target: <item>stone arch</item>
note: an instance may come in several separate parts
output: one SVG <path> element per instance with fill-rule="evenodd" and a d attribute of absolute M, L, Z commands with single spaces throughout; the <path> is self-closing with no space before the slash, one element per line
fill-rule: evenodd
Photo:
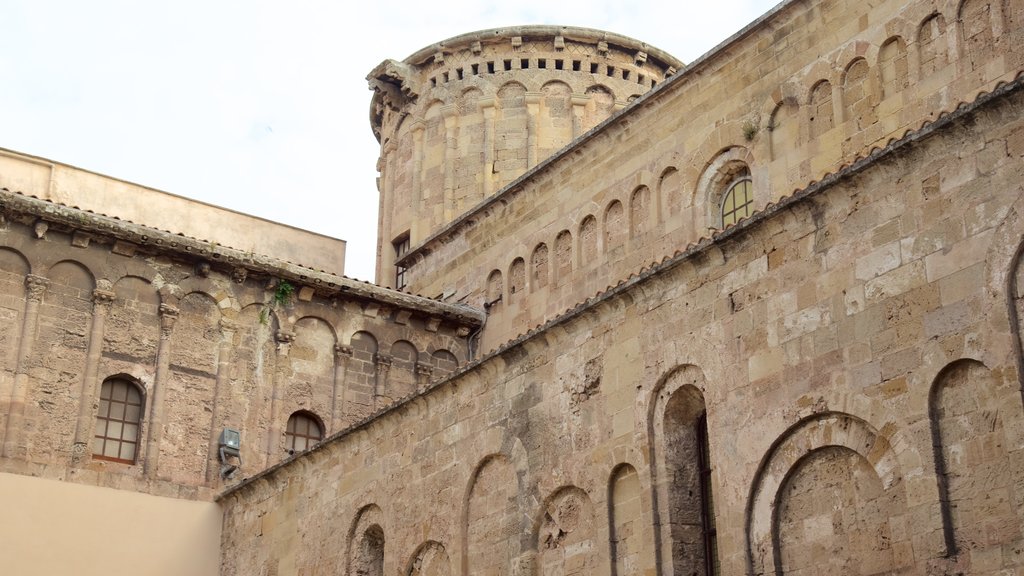
<path fill-rule="evenodd" d="M 428 540 L 420 545 L 413 554 L 403 572 L 404 576 L 449 576 L 451 572 L 450 560 L 443 544 L 433 540 Z"/>
<path fill-rule="evenodd" d="M 172 366 L 185 367 L 191 373 L 201 372 L 205 376 L 215 376 L 217 367 L 217 353 L 221 335 L 220 323 L 221 311 L 214 297 L 206 292 L 194 291 L 186 294 L 177 301 L 179 313 L 171 334 L 170 362 Z"/>
<path fill-rule="evenodd" d="M 477 87 L 471 86 L 465 88 L 458 96 L 455 103 L 457 113 L 461 116 L 471 114 L 479 111 L 479 105 L 478 100 L 483 96 L 483 92 Z"/>
<path fill-rule="evenodd" d="M 480 199 L 481 186 L 477 179 L 483 170 L 484 155 L 479 152 L 485 147 L 485 131 L 483 127 L 484 118 L 479 102 L 483 95 L 482 91 L 475 87 L 468 87 L 457 97 L 455 104 L 458 117 L 457 142 L 458 152 L 451 161 L 455 162 L 450 173 L 453 178 L 454 198 L 453 214 L 461 214 Z"/>
<path fill-rule="evenodd" d="M 497 177 L 496 188 L 500 189 L 527 170 L 528 157 L 527 144 L 528 118 L 526 102 L 526 87 L 517 82 L 508 82 L 500 87 L 497 92 L 498 110 L 495 127 L 495 134 L 501 136 L 494 139 L 494 171 Z"/>
<path fill-rule="evenodd" d="M 608 514 L 611 574 L 615 576 L 624 576 L 642 573 L 641 551 L 643 547 L 641 485 L 637 471 L 630 463 L 622 463 L 615 467 L 611 474 L 608 487 Z"/>
<path fill-rule="evenodd" d="M 388 402 L 403 398 L 415 392 L 417 387 L 416 378 L 416 364 L 419 358 L 418 351 L 414 344 L 406 340 L 397 340 L 391 345 L 390 352 L 392 363 L 387 380 L 387 389 L 380 392 Z"/>
<path fill-rule="evenodd" d="M 219 414 L 220 422 L 215 424 L 223 426 L 229 423 L 240 423 L 243 431 L 269 430 L 270 426 L 273 380 L 273 365 L 275 354 L 274 328 L 269 320 L 261 321 L 260 317 L 265 305 L 261 302 L 255 302 L 242 308 L 238 315 L 238 327 L 231 340 L 230 369 L 226 396 L 235 400 L 221 403 Z M 260 442 L 242 442 L 242 462 L 255 462 L 265 457 L 266 445 Z"/>
<path fill-rule="evenodd" d="M 550 266 L 549 259 L 549 252 L 547 244 L 540 242 L 534 249 L 531 256 L 531 284 L 533 291 L 547 286 Z"/>
<path fill-rule="evenodd" d="M 598 572 L 600 565 L 594 508 L 587 493 L 576 486 L 565 486 L 557 490 L 545 500 L 534 522 L 532 541 L 536 556 L 535 574 L 594 574 Z"/>
<path fill-rule="evenodd" d="M 382 510 L 375 504 L 368 504 L 358 511 L 352 523 L 348 533 L 347 574 L 351 576 L 384 576 L 384 569 L 385 525 Z"/>
<path fill-rule="evenodd" d="M 870 70 L 866 58 L 858 57 L 851 61 L 843 73 L 843 109 L 844 113 L 843 120 L 847 122 L 852 122 L 856 130 L 862 130 L 874 122 L 874 108 L 870 94 L 868 79 Z"/>
<path fill-rule="evenodd" d="M 602 85 L 595 85 L 588 87 L 585 91 L 585 95 L 589 98 L 584 113 L 584 131 L 588 131 L 608 118 L 613 114 L 615 103 L 615 96 L 613 91 L 609 87 Z"/>
<path fill-rule="evenodd" d="M 1006 28 L 1009 32 L 1008 37 L 1011 46 L 1019 47 L 1021 38 L 1024 34 L 1024 0 L 1009 0 L 1002 5 L 1005 11 L 1003 17 L 1006 24 Z"/>
<path fill-rule="evenodd" d="M 68 297 L 80 299 L 86 301 L 92 301 L 92 292 L 96 287 L 95 276 L 89 267 L 77 260 L 65 259 L 55 263 L 46 270 L 45 275 L 51 284 L 44 295 L 44 302 L 49 296 L 61 293 Z"/>
<path fill-rule="evenodd" d="M 996 47 L 999 41 L 993 26 L 997 16 L 1001 11 L 997 0 L 964 0 L 960 3 L 957 13 L 959 36 L 962 48 L 960 52 L 960 58 L 966 70 L 975 70 L 983 68 L 998 52 Z"/>
<path fill-rule="evenodd" d="M 31 378 L 31 384 L 24 387 L 20 401 L 24 403 L 17 414 L 6 401 L 18 398 L 14 388 L 7 388 L 11 396 L 4 395 L 3 416 L 7 434 L 5 441 L 17 447 L 6 455 L 26 456 L 24 450 L 30 450 L 34 458 L 55 460 L 66 457 L 73 448 L 73 443 L 67 440 L 75 437 L 77 419 L 58 416 L 76 413 L 83 402 L 94 402 L 93 398 L 84 398 L 80 368 L 86 365 L 94 307 L 93 292 L 97 285 L 96 278 L 88 266 L 74 259 L 62 259 L 45 268 L 38 266 L 48 281 L 37 309 L 36 325 L 27 328 L 34 332 L 22 334 L 25 310 L 29 303 L 26 293 L 28 264 L 18 251 L 4 250 L 4 263 L 12 266 L 11 271 L 26 272 L 6 275 L 17 310 L 3 309 L 6 337 L 9 343 L 20 346 L 22 336 L 35 341 L 23 367 Z M 18 363 L 20 351 L 16 348 L 5 352 L 14 360 L 4 366 L 13 373 Z M 91 446 L 92 434 L 80 439 Z M 8 324 L 15 317 L 21 322 Z M 5 388 L 6 382 L 0 382 L 0 388 Z M 21 437 L 19 441 L 12 443 L 11 439 Z"/>
<path fill-rule="evenodd" d="M 111 304 L 103 337 L 103 354 L 115 354 L 133 359 L 150 366 L 155 366 L 160 324 L 159 313 L 160 297 L 155 287 L 146 279 L 135 276 L 124 276 L 116 281 L 112 287 L 115 297 Z"/>
<path fill-rule="evenodd" d="M 202 407 L 194 402 L 194 398 L 213 398 L 216 387 L 221 345 L 223 335 L 220 321 L 222 314 L 215 298 L 207 292 L 193 291 L 184 295 L 177 303 L 179 312 L 170 336 L 170 368 L 165 390 L 165 422 L 175 423 L 164 427 L 159 448 L 162 460 L 175 462 L 168 473 L 174 482 L 184 482 L 205 474 L 209 444 L 210 417 Z"/>
<path fill-rule="evenodd" d="M 368 414 L 372 410 L 375 398 L 378 392 L 377 381 L 377 362 L 379 350 L 378 340 L 373 334 L 367 331 L 360 330 L 354 333 L 350 340 L 352 356 L 349 360 L 346 372 L 345 401 L 346 412 L 355 417 Z"/>
<path fill-rule="evenodd" d="M 579 247 L 577 252 L 579 256 L 580 267 L 596 262 L 598 254 L 598 232 L 597 219 L 592 215 L 588 215 L 583 218 L 579 227 L 578 239 Z"/>
<path fill-rule="evenodd" d="M 1007 311 L 1010 321 L 1014 344 L 1014 351 L 1018 368 L 1019 391 L 1024 401 L 1024 238 L 1016 237 L 1017 245 L 1015 251 L 1012 256 L 1006 282 Z"/>
<path fill-rule="evenodd" d="M 889 440 L 864 420 L 842 412 L 822 412 L 799 421 L 784 432 L 773 444 L 762 459 L 754 478 L 747 504 L 745 527 L 746 531 L 748 570 L 760 573 L 781 573 L 781 559 L 778 554 L 776 515 L 779 496 L 785 482 L 803 458 L 811 452 L 828 447 L 845 448 L 867 459 L 886 492 L 895 491 L 902 495 L 901 468 Z"/>
<path fill-rule="evenodd" d="M 519 299 L 526 289 L 527 278 L 525 260 L 521 257 L 516 257 L 512 262 L 509 268 L 509 299 L 510 301 Z"/>
<path fill-rule="evenodd" d="M 627 223 L 623 205 L 621 201 L 615 199 L 608 204 L 604 212 L 603 223 L 603 238 L 604 250 L 605 254 L 620 253 L 623 251 L 627 233 Z"/>
<path fill-rule="evenodd" d="M 630 216 L 629 221 L 630 237 L 635 238 L 640 236 L 651 229 L 650 220 L 650 189 L 646 186 L 638 186 L 632 193 L 630 197 Z"/>
<path fill-rule="evenodd" d="M 497 305 L 502 301 L 503 295 L 503 282 L 501 270 L 494 269 L 489 275 L 487 279 L 487 286 L 485 300 L 485 308 L 493 307 Z"/>
<path fill-rule="evenodd" d="M 446 144 L 445 126 L 442 111 L 444 105 L 442 101 L 435 99 L 429 103 L 425 109 L 422 125 L 422 138 L 421 165 L 422 175 L 420 179 L 422 189 L 420 193 L 424 199 L 434 199 L 433 202 L 439 202 L 444 193 L 442 188 L 445 168 L 443 164 L 445 156 L 444 151 Z"/>
<path fill-rule="evenodd" d="M 785 151 L 796 146 L 800 139 L 799 134 L 798 107 L 787 99 L 783 99 L 777 103 L 771 113 L 768 126 L 770 151 L 772 160 L 776 160 L 784 155 Z"/>
<path fill-rule="evenodd" d="M 834 127 L 834 114 L 831 83 L 825 79 L 817 81 L 812 87 L 808 99 L 809 113 L 808 117 L 809 127 L 809 137 L 813 140 L 818 138 Z"/>
<path fill-rule="evenodd" d="M 1006 407 L 1017 404 L 1017 393 L 1007 393 L 1009 387 L 1001 386 L 991 370 L 975 359 L 959 359 L 944 367 L 935 378 L 929 394 L 929 412 L 947 555 L 972 555 L 976 549 L 1010 543 L 1019 535 L 1020 526 L 1012 496 L 1015 475 L 1009 453 L 1011 446 L 1005 429 Z"/>
<path fill-rule="evenodd" d="M 110 375 L 103 379 L 95 397 L 99 408 L 98 413 L 91 414 L 96 424 L 103 427 L 88 438 L 90 452 L 93 458 L 116 461 L 128 464 L 137 464 L 142 457 L 147 421 L 147 390 L 143 383 L 133 376 L 124 373 Z M 121 387 L 120 398 L 116 389 L 121 382 L 125 385 Z M 113 426 L 118 428 L 111 434 Z M 119 411 L 113 407 L 119 404 Z M 132 391 L 138 395 L 134 399 Z"/>
<path fill-rule="evenodd" d="M 458 370 L 459 364 L 457 357 L 450 351 L 446 349 L 440 349 L 433 352 L 431 359 L 433 367 L 433 379 L 438 380 L 442 379 L 448 375 Z"/>
<path fill-rule="evenodd" d="M 546 158 L 569 143 L 573 136 L 572 89 L 569 85 L 561 81 L 553 80 L 546 83 L 541 87 L 541 101 L 538 146 L 538 158 Z"/>
<path fill-rule="evenodd" d="M 323 418 L 315 412 L 306 409 L 292 411 L 287 419 L 283 438 L 285 452 L 290 455 L 310 449 L 325 438 L 327 434 L 327 429 Z"/>
<path fill-rule="evenodd" d="M 713 228 L 718 228 L 722 227 L 723 200 L 728 192 L 738 183 L 745 180 L 752 181 L 751 166 L 754 158 L 746 148 L 738 146 L 733 146 L 721 150 L 705 167 L 698 180 L 694 193 L 695 203 L 703 202 L 705 206 L 705 217 L 706 227 Z M 751 213 L 755 204 L 752 202 L 749 206 Z"/>
<path fill-rule="evenodd" d="M 19 303 L 10 307 L 6 305 L 0 305 L 0 354 L 4 359 L 0 364 L 5 369 L 13 373 L 21 334 L 22 319 L 24 312 L 24 303 Z M 21 295 L 26 294 L 26 279 L 31 270 L 31 264 L 19 251 L 5 247 L 0 247 L 0 287 L 4 294 Z M 7 411 L 6 406 L 8 399 L 5 394 L 0 396 L 0 439 L 2 439 Z"/>
<path fill-rule="evenodd" d="M 39 267 L 42 269 L 39 273 L 49 279 L 51 283 L 56 283 L 79 288 L 81 290 L 91 290 L 95 288 L 96 284 L 95 275 L 90 268 L 85 263 L 71 259 L 63 259 L 53 263 L 47 267 Z"/>
<path fill-rule="evenodd" d="M 558 233 L 555 240 L 555 284 L 560 284 L 571 275 L 573 268 L 573 240 L 572 233 L 566 229 Z"/>
<path fill-rule="evenodd" d="M 292 328 L 296 336 L 289 349 L 288 357 L 291 373 L 283 398 L 288 398 L 285 410 L 304 408 L 322 414 L 331 414 L 331 401 L 334 393 L 336 335 L 334 327 L 325 318 L 314 316 L 304 316 L 296 321 Z"/>
<path fill-rule="evenodd" d="M 843 446 L 824 446 L 810 451 L 799 459 L 787 475 L 777 495 L 773 522 L 773 545 L 776 574 L 796 574 L 812 572 L 858 575 L 893 573 L 897 566 L 892 541 L 895 530 L 901 530 L 900 517 L 906 514 L 906 501 L 902 490 L 886 491 L 867 457 L 856 450 Z"/>
<path fill-rule="evenodd" d="M 5 274 L 18 274 L 23 278 L 31 272 L 31 263 L 20 250 L 5 246 L 0 248 L 0 273 Z"/>
<path fill-rule="evenodd" d="M 907 50 L 905 40 L 899 36 L 893 36 L 885 41 L 880 48 L 878 56 L 878 61 L 881 99 L 885 99 L 900 93 L 907 88 L 909 81 Z"/>
<path fill-rule="evenodd" d="M 667 218 L 666 219 L 676 218 L 681 214 L 682 210 L 688 206 L 690 198 L 685 194 L 682 173 L 673 166 L 669 166 L 661 174 L 658 181 L 658 194 L 663 203 L 663 211 Z"/>
<path fill-rule="evenodd" d="M 946 23 L 943 15 L 937 11 L 923 19 L 917 30 L 917 43 L 919 70 L 918 77 L 922 79 L 927 78 L 947 65 L 949 61 L 948 48 L 948 42 L 946 32 Z"/>
<path fill-rule="evenodd" d="M 24 396 L 23 429 L 16 431 L 7 428 L 8 439 L 22 433 L 26 446 L 39 457 L 62 458 L 73 448 L 73 443 L 66 441 L 75 437 L 77 418 L 57 417 L 63 414 L 75 414 L 86 403 L 94 402 L 98 395 L 92 395 L 82 388 L 83 376 L 70 367 L 86 366 L 94 304 L 92 298 L 97 283 L 91 271 L 81 262 L 71 259 L 63 259 L 51 265 L 45 276 L 49 281 L 38 309 L 34 338 L 36 342 L 31 349 L 32 360 L 25 366 L 32 380 Z M 25 297 L 26 281 L 21 278 L 13 293 Z M 91 444 L 91 436 L 78 439 Z M 6 418 L 17 418 L 13 413 L 7 413 Z"/>
<path fill-rule="evenodd" d="M 520 533 L 520 514 L 517 500 L 519 492 L 517 471 L 509 457 L 500 452 L 483 458 L 474 470 L 469 480 L 463 505 L 462 574 L 488 573 L 497 576 L 511 576 L 513 566 L 520 554 L 520 540 L 513 536 Z"/>
<path fill-rule="evenodd" d="M 710 566 L 717 564 L 717 543 L 711 490 L 710 459 L 707 413 L 703 391 L 707 388 L 702 370 L 694 365 L 682 365 L 668 372 L 654 388 L 648 411 L 648 432 L 652 442 L 651 463 L 654 499 L 659 523 L 655 527 L 660 544 L 661 564 L 672 568 L 672 574 L 708 574 Z"/>

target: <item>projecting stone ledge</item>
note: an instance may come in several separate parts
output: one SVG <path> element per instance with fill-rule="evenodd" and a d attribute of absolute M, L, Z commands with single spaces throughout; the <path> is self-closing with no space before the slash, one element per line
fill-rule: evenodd
<path fill-rule="evenodd" d="M 412 310 L 426 316 L 435 316 L 464 328 L 476 328 L 483 324 L 485 312 L 466 305 L 452 304 L 401 292 L 274 258 L 240 250 L 204 240 L 189 237 L 27 196 L 0 188 L 0 209 L 6 218 L 35 221 L 45 224 L 47 229 L 64 229 L 73 234 L 90 234 L 112 238 L 118 246 L 148 247 L 152 250 L 168 252 L 202 261 L 209 265 L 225 267 L 232 276 L 239 276 L 244 269 L 249 274 L 262 274 L 293 283 L 297 289 L 311 288 L 317 294 L 325 297 L 340 296 L 377 301 L 395 308 Z"/>

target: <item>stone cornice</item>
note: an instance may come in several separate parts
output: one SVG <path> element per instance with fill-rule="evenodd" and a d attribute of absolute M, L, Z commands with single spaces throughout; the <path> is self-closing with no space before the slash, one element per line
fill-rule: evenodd
<path fill-rule="evenodd" d="M 242 268 L 251 273 L 262 274 L 286 280 L 298 286 L 309 286 L 325 297 L 336 296 L 381 302 L 395 308 L 407 309 L 426 316 L 437 316 L 459 326 L 479 327 L 484 322 L 485 312 L 468 306 L 452 304 L 384 288 L 373 284 L 309 268 L 268 256 L 256 254 L 94 213 L 21 194 L 2 188 L 0 192 L 0 211 L 9 216 L 19 214 L 33 216 L 43 221 L 77 231 L 82 231 L 166 253 L 170 253 L 224 265 L 228 270 Z"/>

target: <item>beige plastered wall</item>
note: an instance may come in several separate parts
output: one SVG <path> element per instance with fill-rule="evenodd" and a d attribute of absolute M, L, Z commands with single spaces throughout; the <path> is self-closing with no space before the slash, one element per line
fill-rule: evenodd
<path fill-rule="evenodd" d="M 106 488 L 0 473 L 0 555 L 3 573 L 10 576 L 54 575 L 109 576 L 145 574 L 149 576 L 216 576 L 219 572 L 219 549 L 221 525 L 221 512 L 218 504 L 161 497 Z"/>
<path fill-rule="evenodd" d="M 345 241 L 252 216 L 66 165 L 0 148 L 0 187 L 17 192 L 177 233 L 259 255 L 268 256 L 340 275 L 344 273 Z"/>

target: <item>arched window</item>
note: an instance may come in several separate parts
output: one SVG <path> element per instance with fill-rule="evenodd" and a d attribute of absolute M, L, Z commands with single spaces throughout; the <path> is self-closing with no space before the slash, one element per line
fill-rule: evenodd
<path fill-rule="evenodd" d="M 731 185 L 723 198 L 721 211 L 723 228 L 729 225 L 734 224 L 744 218 L 749 216 L 753 211 L 753 193 L 751 181 L 749 175 L 743 175 Z"/>
<path fill-rule="evenodd" d="M 313 447 L 323 439 L 322 427 L 318 418 L 309 412 L 299 411 L 291 415 L 287 423 L 285 438 L 285 448 L 291 453 L 303 452 Z"/>
<path fill-rule="evenodd" d="M 139 431 L 143 408 L 143 397 L 140 388 L 129 380 L 118 378 L 109 378 L 102 384 L 93 445 L 93 458 L 130 464 L 136 463 Z"/>

